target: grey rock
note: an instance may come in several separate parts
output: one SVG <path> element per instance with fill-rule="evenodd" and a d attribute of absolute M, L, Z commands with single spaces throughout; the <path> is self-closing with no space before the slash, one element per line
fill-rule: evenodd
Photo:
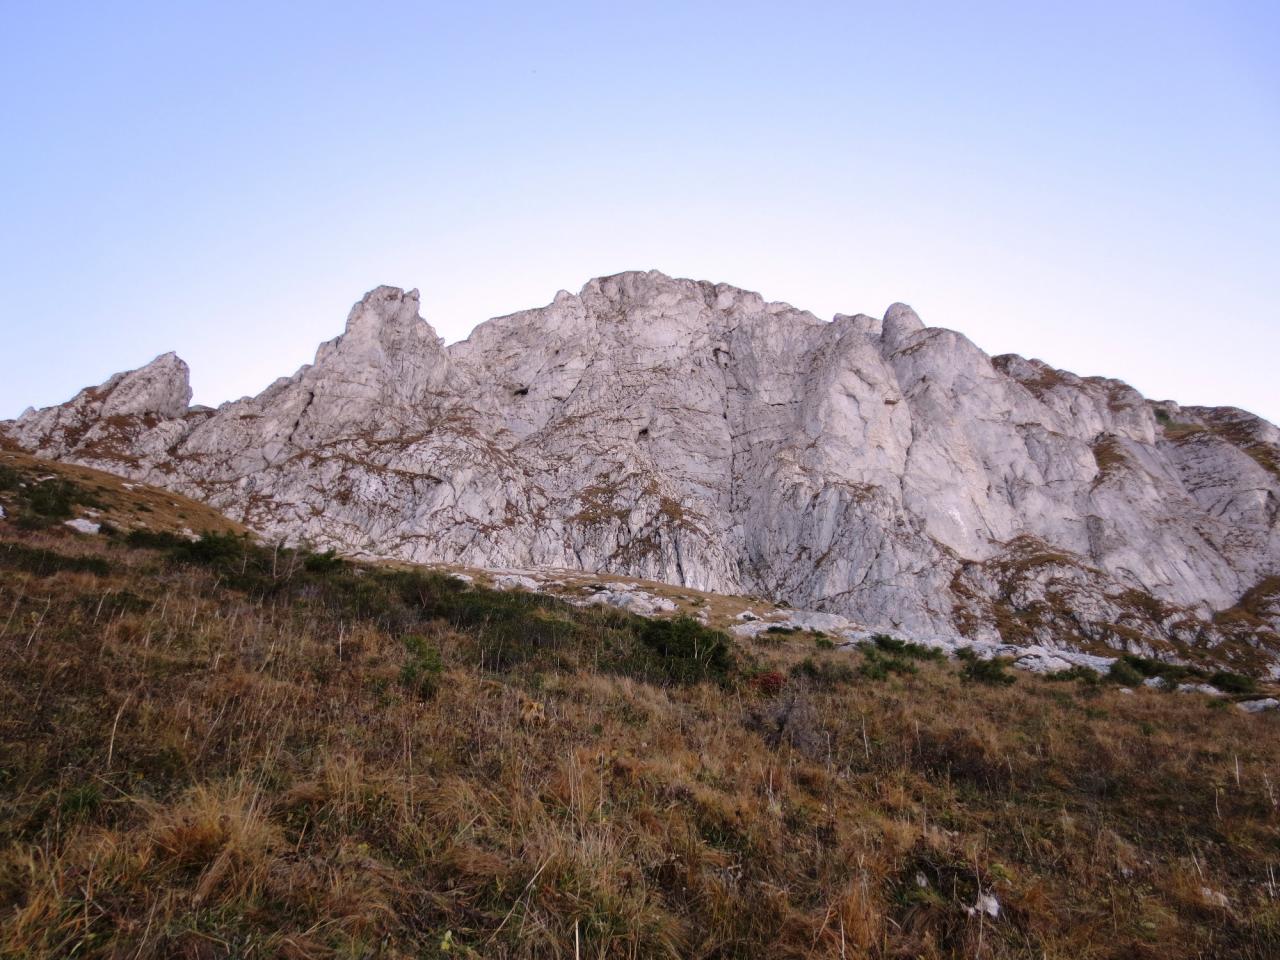
<path fill-rule="evenodd" d="M 831 322 L 729 285 L 679 280 L 652 271 L 600 278 L 546 306 L 485 322 L 465 341 L 446 347 L 419 314 L 418 292 L 380 286 L 354 306 L 343 335 L 321 346 L 313 363 L 251 397 L 210 409 L 190 407 L 186 365 L 172 355 L 0 427 L 7 440 L 33 453 L 98 467 L 200 498 L 269 537 L 363 556 L 506 569 L 564 568 L 650 579 L 724 593 L 754 595 L 846 619 L 857 627 L 997 649 L 1045 651 L 1030 659 L 1048 668 L 1081 651 L 1171 656 L 1189 648 L 1229 648 L 1273 665 L 1280 646 L 1280 430 L 1244 411 L 1150 402 L 1118 380 L 1080 377 L 1019 356 L 989 357 L 958 332 L 925 326 L 910 307 L 894 303 L 881 319 L 840 314 Z"/>
<path fill-rule="evenodd" d="M 1183 683 L 1177 685 L 1176 692 L 1185 693 L 1200 693 L 1212 697 L 1220 697 L 1224 694 L 1213 686 L 1206 683 Z"/>
<path fill-rule="evenodd" d="M 523 590 L 533 592 L 541 591 L 542 584 L 537 580 L 531 577 L 519 574 L 501 574 L 493 578 L 493 584 L 496 589 L 505 590 Z"/>
<path fill-rule="evenodd" d="M 1257 700 L 1237 702 L 1236 706 L 1240 709 L 1248 713 L 1258 713 L 1273 710 L 1280 707 L 1280 700 L 1273 698 L 1265 698 Z"/>

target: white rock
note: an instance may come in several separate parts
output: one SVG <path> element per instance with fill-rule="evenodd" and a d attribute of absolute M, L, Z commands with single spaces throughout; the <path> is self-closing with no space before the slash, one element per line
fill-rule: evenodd
<path fill-rule="evenodd" d="M 640 615 L 649 616 L 662 612 L 674 612 L 678 605 L 673 601 L 640 591 L 604 589 L 593 594 L 584 601 L 585 604 L 604 604 L 618 607 Z"/>
<path fill-rule="evenodd" d="M 542 588 L 542 583 L 528 576 L 516 574 L 502 574 L 494 577 L 493 582 L 494 587 L 500 590 L 520 589 L 533 592 L 539 592 Z"/>
<path fill-rule="evenodd" d="M 1273 698 L 1265 698 L 1257 700 L 1237 702 L 1236 706 L 1240 709 L 1248 713 L 1258 713 L 1275 709 L 1280 707 L 1280 700 Z"/>
<path fill-rule="evenodd" d="M 1176 686 L 1176 691 L 1182 693 L 1200 693 L 1208 696 L 1217 697 L 1223 696 L 1222 692 L 1211 685 L 1204 683 L 1183 683 Z"/>
<path fill-rule="evenodd" d="M 770 629 L 801 630 L 840 634 L 856 629 L 856 625 L 844 617 L 815 611 L 787 610 L 781 618 L 767 620 L 753 619 L 732 627 L 732 632 L 737 636 L 752 637 L 767 633 Z"/>
<path fill-rule="evenodd" d="M 1240 410 L 1152 404 L 1119 381 L 1080 377 L 1019 356 L 989 357 L 959 333 L 925 326 L 911 308 L 894 303 L 881 319 L 843 315 L 830 322 L 747 291 L 647 272 L 600 278 L 546 306 L 481 323 L 467 340 L 446 347 L 419 314 L 418 292 L 379 286 L 352 308 L 343 335 L 319 347 L 314 364 L 218 410 L 190 407 L 187 367 L 171 354 L 52 407 L 0 425 L 0 432 L 30 452 L 100 467 L 205 500 L 265 536 L 355 555 L 487 568 L 584 570 L 782 601 L 895 635 L 967 639 L 976 651 L 1000 648 L 997 625 L 1016 617 L 1031 669 L 1059 669 L 1067 650 L 1100 644 L 1145 656 L 1186 645 L 1212 649 L 1226 636 L 1212 618 L 1280 570 L 1280 476 L 1267 465 L 1280 455 L 1280 430 Z M 1280 630 L 1279 600 L 1255 604 L 1272 630 Z"/>
<path fill-rule="evenodd" d="M 83 534 L 99 534 L 102 525 L 83 518 L 76 518 L 70 520 L 64 521 L 64 525 Z"/>
<path fill-rule="evenodd" d="M 1000 912 L 1000 905 L 998 900 L 993 894 L 987 893 L 979 895 L 974 905 L 965 909 L 969 915 L 984 914 L 992 919 L 997 918 Z"/>
<path fill-rule="evenodd" d="M 1209 905 L 1226 909 L 1230 908 L 1230 902 L 1227 896 L 1223 893 L 1206 886 L 1201 886 L 1200 891 L 1201 895 L 1205 903 Z"/>

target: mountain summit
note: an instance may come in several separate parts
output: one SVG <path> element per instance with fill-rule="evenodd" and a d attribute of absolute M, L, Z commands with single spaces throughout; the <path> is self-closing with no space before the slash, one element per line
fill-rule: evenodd
<path fill-rule="evenodd" d="M 1245 411 L 1148 401 L 1119 380 L 1084 378 L 1014 355 L 990 358 L 958 332 L 925 326 L 909 306 L 894 303 L 882 317 L 837 315 L 832 322 L 734 287 L 635 272 L 592 280 L 577 295 L 561 292 L 549 305 L 484 322 L 467 340 L 447 347 L 420 316 L 417 292 L 379 286 L 354 306 L 343 334 L 321 346 L 314 362 L 252 397 L 210 409 L 191 406 L 186 366 L 172 353 L 52 407 L 0 424 L 0 437 L 31 453 L 98 467 L 202 499 L 265 535 L 366 556 L 489 567 L 560 567 L 625 574 L 727 593 L 746 593 L 851 617 L 871 627 L 1166 655 L 1209 646 L 1256 669 L 1280 655 L 1280 430 Z"/>

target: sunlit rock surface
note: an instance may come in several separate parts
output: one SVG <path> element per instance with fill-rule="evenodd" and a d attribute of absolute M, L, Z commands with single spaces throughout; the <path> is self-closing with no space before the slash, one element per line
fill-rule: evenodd
<path fill-rule="evenodd" d="M 96 466 L 201 498 L 264 534 L 356 554 L 489 568 L 571 568 L 652 579 L 716 592 L 753 595 L 847 618 L 870 629 L 1064 650 L 1123 650 L 1169 657 L 1211 646 L 1229 660 L 1273 662 L 1280 641 L 1280 432 L 1244 411 L 1149 402 L 1121 381 L 1081 377 L 1017 356 L 989 357 L 958 332 L 925 326 L 910 307 L 894 303 L 882 318 L 839 315 L 831 322 L 740 289 L 648 272 L 594 279 L 577 295 L 561 292 L 550 305 L 485 322 L 465 341 L 446 347 L 418 313 L 418 293 L 380 286 L 353 308 L 343 335 L 321 346 L 314 362 L 255 396 L 210 409 L 190 408 L 187 366 L 172 353 L 55 406 L 0 425 L 0 434 L 30 452 Z"/>

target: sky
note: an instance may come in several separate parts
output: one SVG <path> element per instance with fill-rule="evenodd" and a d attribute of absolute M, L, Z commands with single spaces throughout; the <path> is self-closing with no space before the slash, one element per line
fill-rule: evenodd
<path fill-rule="evenodd" d="M 594 277 L 637 268 L 738 285 L 830 318 L 910 302 L 927 324 L 959 329 L 989 353 L 1018 352 L 1085 375 L 1119 376 L 1152 398 L 1240 406 L 1280 422 L 1280 4 L 1219 2 L 873 3 L 484 3 L 80 3 L 0 1 L 0 418 L 67 399 L 79 389 L 173 349 L 191 365 L 196 402 L 214 404 L 255 392 L 310 360 L 364 292 L 382 283 L 421 289 L 424 317 L 450 342 L 487 318 L 542 304 Z"/>

